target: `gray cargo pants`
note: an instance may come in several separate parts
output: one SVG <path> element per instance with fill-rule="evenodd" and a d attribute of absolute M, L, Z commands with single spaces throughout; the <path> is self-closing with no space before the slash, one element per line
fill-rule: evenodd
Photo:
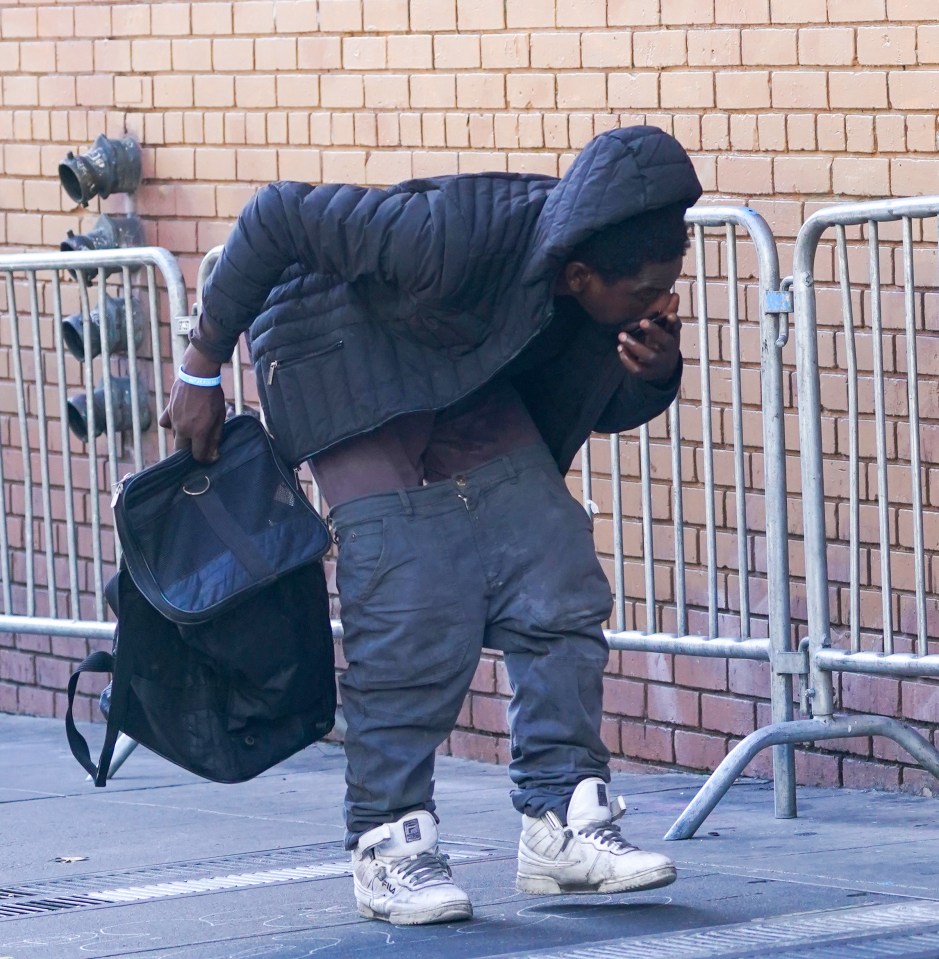
<path fill-rule="evenodd" d="M 609 753 L 601 740 L 602 676 L 609 652 L 600 626 L 611 612 L 610 588 L 595 553 L 588 515 L 570 494 L 547 449 L 531 445 L 451 479 L 409 490 L 365 497 L 338 506 L 330 516 L 339 544 L 337 578 L 348 668 L 339 681 L 346 723 L 347 786 L 346 805 L 347 847 L 363 832 L 418 808 L 433 812 L 434 752 L 454 726 L 484 646 L 503 651 L 512 691 L 510 706 L 512 800 L 517 810 L 537 817 L 552 809 L 563 813 L 576 784 L 590 775 L 609 779 Z"/>

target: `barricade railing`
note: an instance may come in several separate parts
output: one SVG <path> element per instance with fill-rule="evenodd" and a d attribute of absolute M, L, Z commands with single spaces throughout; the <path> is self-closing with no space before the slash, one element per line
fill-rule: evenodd
<path fill-rule="evenodd" d="M 920 355 L 928 356 L 935 376 L 935 343 L 926 309 L 929 294 L 916 284 L 917 258 L 927 259 L 935 277 L 935 238 L 925 239 L 939 214 L 939 195 L 841 205 L 818 210 L 802 226 L 795 246 L 793 286 L 796 324 L 798 397 L 808 635 L 801 645 L 810 658 L 803 708 L 811 718 L 769 725 L 746 738 L 729 754 L 714 775 L 733 780 L 758 751 L 770 745 L 877 736 L 892 739 L 934 776 L 939 776 L 939 751 L 919 732 L 899 719 L 862 712 L 836 715 L 834 673 L 903 677 L 939 677 L 935 618 L 931 630 L 926 595 L 928 569 L 924 535 L 923 444 L 920 404 L 927 395 L 918 376 Z M 692 835 L 715 804 L 704 789 L 687 809 L 679 839 Z M 825 268 L 825 252 L 835 278 L 825 301 L 833 316 L 819 323 L 817 264 Z M 840 365 L 822 372 L 819 343 L 826 343 L 830 367 L 835 356 Z M 867 249 L 857 242 L 849 245 L 847 230 L 860 227 Z M 851 267 L 865 266 L 866 283 L 852 284 Z M 819 247 L 823 234 L 835 228 L 834 249 Z M 882 239 L 882 224 L 894 224 L 889 242 Z"/>
<path fill-rule="evenodd" d="M 167 455 L 167 435 L 156 423 L 165 401 L 165 353 L 178 365 L 182 344 L 161 318 L 186 314 L 188 307 L 184 281 L 175 258 L 166 249 L 152 247 L 118 250 L 0 255 L 0 365 L 10 388 L 0 391 L 0 489 L 5 502 L 0 524 L 0 632 L 98 640 L 112 640 L 115 626 L 108 621 L 103 586 L 119 561 L 120 550 L 108 504 L 111 490 L 122 475 Z M 112 770 L 117 768 L 134 745 L 129 739 L 116 750 Z"/>

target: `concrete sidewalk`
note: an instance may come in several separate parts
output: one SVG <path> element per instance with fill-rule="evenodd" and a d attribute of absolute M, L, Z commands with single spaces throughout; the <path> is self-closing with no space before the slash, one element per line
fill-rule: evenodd
<path fill-rule="evenodd" d="M 665 851 L 678 862 L 679 881 L 664 890 L 621 896 L 529 897 L 513 890 L 519 820 L 509 802 L 506 770 L 449 758 L 438 763 L 437 794 L 446 850 L 477 908 L 474 921 L 446 926 L 399 928 L 359 918 L 352 899 L 347 856 L 342 849 L 343 755 L 335 745 L 314 746 L 248 784 L 226 786 L 203 782 L 139 748 L 106 789 L 94 789 L 70 756 L 61 722 L 0 715 L 0 959 L 144 958 L 154 959 L 299 959 L 312 956 L 473 959 L 509 955 L 580 959 L 646 959 L 927 957 L 939 957 L 939 806 L 932 800 L 899 795 L 806 788 L 799 790 L 800 818 L 774 820 L 771 784 L 749 781 L 735 785 L 693 840 L 667 844 L 660 839 L 704 778 L 682 774 L 616 774 L 612 791 L 629 799 L 624 833 L 639 845 Z"/>

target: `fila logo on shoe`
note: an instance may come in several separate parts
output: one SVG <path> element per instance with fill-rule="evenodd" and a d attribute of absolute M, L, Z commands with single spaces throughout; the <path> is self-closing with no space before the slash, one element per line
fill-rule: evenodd
<path fill-rule="evenodd" d="M 405 840 L 408 843 L 421 841 L 421 834 L 419 821 L 416 818 L 407 820 L 402 824 Z"/>

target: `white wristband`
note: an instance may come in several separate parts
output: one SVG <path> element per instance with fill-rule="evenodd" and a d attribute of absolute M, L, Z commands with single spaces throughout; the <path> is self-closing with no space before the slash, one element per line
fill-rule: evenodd
<path fill-rule="evenodd" d="M 204 387 L 211 387 L 220 386 L 222 379 L 220 374 L 215 377 L 201 377 L 190 375 L 181 367 L 178 368 L 178 378 L 183 382 L 189 385 Z"/>

